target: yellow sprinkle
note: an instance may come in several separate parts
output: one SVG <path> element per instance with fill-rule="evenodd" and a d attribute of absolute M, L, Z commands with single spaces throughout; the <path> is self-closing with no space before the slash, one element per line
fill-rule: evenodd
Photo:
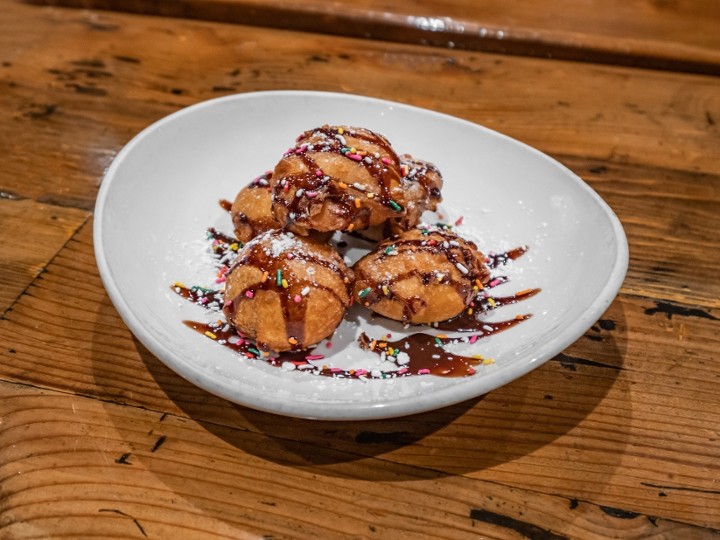
<path fill-rule="evenodd" d="M 239 248 L 239 247 L 238 243 L 232 243 L 231 245 L 230 243 L 229 249 L 233 251 L 237 251 Z"/>
<path fill-rule="evenodd" d="M 389 356 L 393 356 L 394 354 L 394 349 L 392 347 L 388 347 L 387 353 Z"/>
<path fill-rule="evenodd" d="M 476 284 L 474 287 L 473 285 L 473 291 L 478 291 L 479 289 Z"/>
<path fill-rule="evenodd" d="M 483 356 L 478 354 L 474 354 L 476 355 L 472 355 L 471 358 L 479 360 L 485 360 Z"/>
<path fill-rule="evenodd" d="M 473 308 L 468 308 L 467 313 L 468 315 L 472 315 L 473 311 Z"/>
<path fill-rule="evenodd" d="M 494 364 L 494 359 L 490 358 L 486 358 L 485 360 L 484 358 L 482 363 L 485 365 Z"/>
<path fill-rule="evenodd" d="M 356 208 L 361 208 L 362 204 L 361 200 L 357 198 L 354 200 L 354 204 Z"/>
<path fill-rule="evenodd" d="M 289 286 L 289 285 L 286 279 L 282 279 L 282 281 L 281 283 L 283 288 L 287 289 Z"/>
<path fill-rule="evenodd" d="M 370 346 L 370 350 L 374 350 L 377 344 L 377 341 L 373 339 L 371 342 Z"/>
<path fill-rule="evenodd" d="M 375 196 L 375 194 L 373 193 L 368 193 L 367 196 L 369 199 L 373 199 Z"/>
<path fill-rule="evenodd" d="M 349 151 L 349 153 L 353 154 L 357 153 L 357 149 L 356 151 L 355 147 L 351 147 Z"/>
<path fill-rule="evenodd" d="M 344 133 L 344 129 L 342 127 L 338 127 L 338 133 L 342 135 Z"/>
<path fill-rule="evenodd" d="M 488 303 L 492 306 L 490 307 L 495 307 L 496 305 L 496 303 L 494 299 L 490 297 L 486 299 L 488 300 Z"/>
<path fill-rule="evenodd" d="M 385 285 L 382 286 L 382 290 L 385 296 L 389 295 L 389 290 L 387 286 Z"/>
<path fill-rule="evenodd" d="M 184 289 L 188 289 L 187 288 L 182 282 L 176 281 L 175 281 L 173 285 L 175 287 L 179 287 Z"/>
<path fill-rule="evenodd" d="M 217 339 L 217 335 L 209 331 L 207 331 L 203 334 L 208 337 L 212 339 Z"/>

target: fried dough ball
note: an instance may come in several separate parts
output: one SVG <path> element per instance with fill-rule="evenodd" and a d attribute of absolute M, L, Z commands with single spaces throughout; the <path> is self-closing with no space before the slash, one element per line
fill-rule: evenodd
<path fill-rule="evenodd" d="M 442 200 L 441 192 L 443 185 L 443 178 L 438 168 L 430 162 L 415 158 L 408 154 L 403 154 L 400 158 L 403 175 L 402 182 L 406 205 L 406 216 L 389 219 L 386 223 L 369 228 L 359 235 L 371 241 L 379 241 L 390 236 L 398 234 L 415 227 L 421 222 L 422 216 L 425 211 L 435 211 Z"/>
<path fill-rule="evenodd" d="M 399 218 L 390 218 L 389 223 L 389 233 L 396 234 L 414 228 L 421 222 L 422 215 L 426 210 L 435 211 L 442 200 L 441 192 L 443 185 L 443 177 L 439 170 L 433 163 L 415 158 L 408 154 L 404 154 L 400 158 L 403 175 L 402 183 L 406 202 L 406 215 Z"/>
<path fill-rule="evenodd" d="M 447 230 L 434 227 L 413 229 L 381 242 L 376 249 L 357 261 L 353 267 L 356 279 L 353 289 L 353 294 L 356 301 L 383 316 L 408 323 L 418 324 L 443 321 L 459 315 L 472 300 L 475 291 L 489 280 L 490 273 L 484 262 L 485 258 L 473 242 L 468 241 Z"/>
<path fill-rule="evenodd" d="M 406 213 L 400 160 L 386 138 L 367 129 L 341 126 L 324 126 L 305 132 L 299 136 L 294 147 L 287 151 L 274 169 L 272 182 L 273 192 L 273 213 L 283 227 L 305 236 L 311 231 L 348 231 L 364 229 L 383 223 L 391 218 L 402 218 Z"/>
<path fill-rule="evenodd" d="M 252 181 L 238 193 L 231 207 L 230 212 L 234 228 L 234 234 L 244 244 L 259 234 L 268 230 L 281 228 L 272 212 L 272 194 L 270 184 L 272 172 L 267 172 Z"/>
<path fill-rule="evenodd" d="M 242 334 L 254 340 L 260 348 L 277 352 L 306 349 L 332 334 L 342 319 L 351 300 L 350 291 L 354 274 L 345 264 L 340 256 L 329 245 L 285 231 L 274 230 L 262 233 L 246 244 L 239 252 L 236 261 L 226 276 L 224 312 L 228 320 Z"/>

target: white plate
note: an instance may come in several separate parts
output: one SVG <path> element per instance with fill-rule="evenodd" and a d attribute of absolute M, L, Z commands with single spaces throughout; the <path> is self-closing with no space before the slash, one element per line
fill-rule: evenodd
<path fill-rule="evenodd" d="M 96 204 L 94 234 L 96 255 L 101 277 L 115 307 L 137 338 L 170 368 L 205 390 L 245 406 L 285 415 L 321 419 L 369 419 L 393 417 L 435 409 L 484 394 L 531 371 L 578 339 L 603 313 L 617 293 L 627 270 L 628 247 L 621 224 L 606 203 L 576 175 L 549 157 L 517 141 L 467 121 L 411 106 L 353 95 L 297 91 L 277 91 L 235 95 L 200 103 L 168 116 L 144 130 L 120 152 L 105 175 Z M 463 224 L 454 230 L 474 240 L 483 251 L 502 251 L 521 245 L 530 246 L 527 254 L 501 269 L 511 280 L 494 291 L 501 295 L 539 286 L 543 292 L 521 303 L 496 310 L 491 316 L 499 320 L 530 312 L 533 317 L 511 329 L 476 342 L 468 352 L 494 358 L 494 364 L 480 366 L 475 375 L 462 378 L 419 376 L 378 380 L 336 379 L 280 369 L 258 360 L 248 360 L 183 325 L 183 319 L 207 320 L 207 311 L 178 297 L 169 287 L 174 281 L 212 286 L 215 273 L 207 251 L 206 228 L 213 226 L 231 233 L 230 219 L 217 203 L 221 199 L 232 199 L 239 189 L 257 175 L 272 167 L 299 133 L 324 124 L 363 126 L 387 136 L 399 153 L 409 153 L 438 165 L 445 178 L 443 211 L 448 224 L 463 216 Z M 404 331 L 397 325 L 372 322 L 363 310 L 356 307 L 334 336 L 323 363 L 341 366 L 373 365 L 379 357 L 360 350 L 353 339 L 361 329 L 378 338 L 389 331 L 396 337 Z"/>

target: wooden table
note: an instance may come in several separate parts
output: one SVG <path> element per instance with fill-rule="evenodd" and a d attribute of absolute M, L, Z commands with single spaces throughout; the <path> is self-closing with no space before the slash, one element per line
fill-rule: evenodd
<path fill-rule="evenodd" d="M 516 2 L 419 2 L 410 7 L 374 0 L 352 4 L 281 1 L 190 0 L 170 2 L 63 0 L 50 5 L 4 0 L 0 4 L 0 341 L 0 538 L 538 538 L 718 538 L 720 527 L 720 240 L 720 11 L 716 2 Z M 483 124 L 541 149 L 574 170 L 610 204 L 623 223 L 630 243 L 630 269 L 620 294 L 600 320 L 570 348 L 530 374 L 479 399 L 441 410 L 394 420 L 366 422 L 317 422 L 283 418 L 233 405 L 187 383 L 150 354 L 124 326 L 101 285 L 93 253 L 92 210 L 103 172 L 123 145 L 146 125 L 189 104 L 221 95 L 269 89 L 307 89 L 357 93 L 427 107 Z"/>

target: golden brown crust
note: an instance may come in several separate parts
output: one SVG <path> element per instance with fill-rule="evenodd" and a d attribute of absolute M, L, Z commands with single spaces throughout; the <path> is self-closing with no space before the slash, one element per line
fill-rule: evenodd
<path fill-rule="evenodd" d="M 441 172 L 433 163 L 415 158 L 409 154 L 403 154 L 400 158 L 403 177 L 402 181 L 406 204 L 406 215 L 398 218 L 391 218 L 388 222 L 387 235 L 397 234 L 415 227 L 421 222 L 422 214 L 426 211 L 435 211 L 442 200 L 441 192 L 443 185 L 443 178 Z"/>
<path fill-rule="evenodd" d="M 428 323 L 446 320 L 458 315 L 472 300 L 474 291 L 489 280 L 489 271 L 484 262 L 484 256 L 472 242 L 463 239 L 450 231 L 433 228 L 423 228 L 411 230 L 381 242 L 376 249 L 358 261 L 353 267 L 356 278 L 352 293 L 357 301 L 377 313 L 389 318 L 409 323 Z"/>
<path fill-rule="evenodd" d="M 236 262 L 227 275 L 224 310 L 228 320 L 244 335 L 256 341 L 259 347 L 279 352 L 305 349 L 329 336 L 340 322 L 351 299 L 350 295 L 353 273 L 345 264 L 340 256 L 328 245 L 310 238 L 301 237 L 289 232 L 275 230 L 263 233 L 252 240 L 239 252 Z"/>
<path fill-rule="evenodd" d="M 275 218 L 272 211 L 272 195 L 270 183 L 272 172 L 267 172 L 253 180 L 238 193 L 231 207 L 230 212 L 234 228 L 235 235 L 241 242 L 246 243 L 259 234 L 268 230 L 280 228 L 280 224 Z"/>
<path fill-rule="evenodd" d="M 305 236 L 310 231 L 348 231 L 364 229 L 405 215 L 405 202 L 400 161 L 387 139 L 367 129 L 341 126 L 324 126 L 304 132 L 297 140 L 295 146 L 286 153 L 276 166 L 273 175 L 273 211 L 276 218 L 285 228 Z"/>

